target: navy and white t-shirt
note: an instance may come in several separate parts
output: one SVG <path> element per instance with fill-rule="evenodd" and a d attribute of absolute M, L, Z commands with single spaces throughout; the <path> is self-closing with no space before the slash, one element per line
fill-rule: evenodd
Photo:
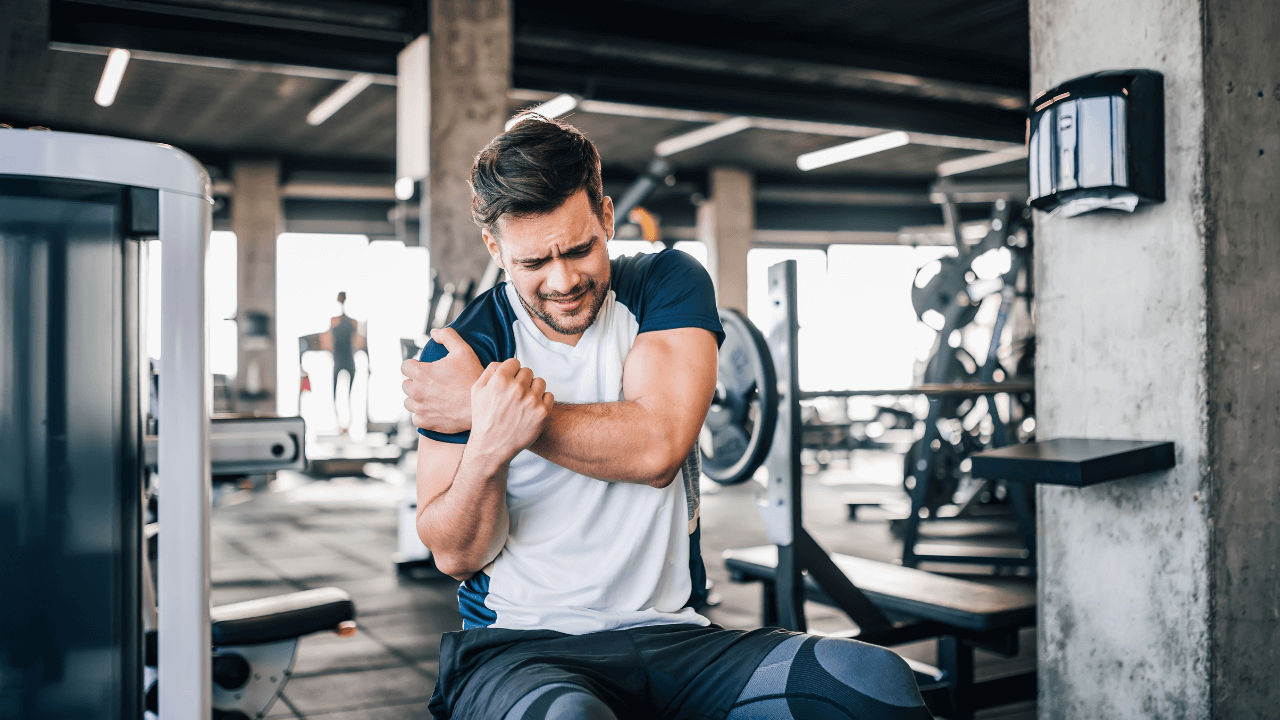
<path fill-rule="evenodd" d="M 699 546 L 699 460 L 696 446 L 674 482 L 661 489 L 641 484 L 600 481 L 571 471 L 524 450 L 511 463 L 507 484 L 509 535 L 496 560 L 460 586 L 459 599 L 465 628 L 545 629 L 578 634 L 668 623 L 710 624 L 695 611 L 705 600 L 705 573 Z M 692 256 L 671 250 L 612 260 L 610 289 L 596 319 L 574 347 L 545 337 L 508 283 L 501 283 L 472 301 L 451 326 L 473 348 L 482 366 L 514 357 L 544 380 L 558 402 L 582 404 L 623 400 L 623 366 L 639 333 L 688 327 L 705 328 L 723 340 L 711 278 Z M 469 432 L 450 435 L 420 430 L 423 435 L 440 442 L 466 443 Z M 433 340 L 423 350 L 420 360 L 432 363 L 448 353 Z"/>

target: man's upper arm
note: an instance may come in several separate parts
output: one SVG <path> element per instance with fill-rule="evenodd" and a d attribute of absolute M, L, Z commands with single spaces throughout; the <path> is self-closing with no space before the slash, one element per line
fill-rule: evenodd
<path fill-rule="evenodd" d="M 672 450 L 682 453 L 673 461 L 680 462 L 697 437 L 713 397 L 717 373 L 717 349 L 724 336 L 716 307 L 714 289 L 709 274 L 693 257 L 679 251 L 669 250 L 652 257 L 653 265 L 634 292 L 639 318 L 639 332 L 627 357 L 623 378 L 623 398 L 641 402 L 669 428 Z"/>
<path fill-rule="evenodd" d="M 427 437 L 419 437 L 416 478 L 418 506 L 418 516 L 424 511 L 431 501 L 448 490 L 454 479 L 464 451 L 465 444 L 438 441 Z"/>
<path fill-rule="evenodd" d="M 717 338 L 709 331 L 695 326 L 642 333 L 636 339 L 625 363 L 623 379 L 623 399 L 639 402 L 657 417 L 664 427 L 669 428 L 672 450 L 680 452 L 675 462 L 681 461 L 695 440 L 704 421 L 714 393 L 717 374 Z"/>

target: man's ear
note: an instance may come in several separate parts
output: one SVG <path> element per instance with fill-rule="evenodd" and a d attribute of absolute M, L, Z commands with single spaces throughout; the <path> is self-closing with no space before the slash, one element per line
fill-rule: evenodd
<path fill-rule="evenodd" d="M 482 228 L 482 236 L 488 250 L 494 262 L 500 268 L 505 270 L 502 260 L 500 245 L 489 228 Z"/>
<path fill-rule="evenodd" d="M 602 206 L 602 224 L 604 228 L 607 240 L 612 240 L 614 236 L 614 206 L 611 197 L 604 196 Z"/>

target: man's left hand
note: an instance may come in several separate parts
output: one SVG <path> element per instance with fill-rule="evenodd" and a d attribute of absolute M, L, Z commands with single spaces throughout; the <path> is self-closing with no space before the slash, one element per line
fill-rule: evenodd
<path fill-rule="evenodd" d="M 472 348 L 451 327 L 431 331 L 431 338 L 448 350 L 448 356 L 431 363 L 408 359 L 402 365 L 402 372 L 407 378 L 402 385 L 406 398 L 403 406 L 413 414 L 412 423 L 416 427 L 436 432 L 451 434 L 470 430 L 472 425 L 471 406 L 471 387 L 484 371 Z"/>

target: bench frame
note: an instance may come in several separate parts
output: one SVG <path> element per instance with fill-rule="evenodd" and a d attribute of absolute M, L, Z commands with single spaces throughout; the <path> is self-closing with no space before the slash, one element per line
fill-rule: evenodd
<path fill-rule="evenodd" d="M 912 663 L 930 708 L 955 720 L 969 720 L 978 709 L 1036 698 L 1035 672 L 979 683 L 974 682 L 974 647 L 980 647 L 1006 656 L 1016 654 L 1019 628 L 1035 623 L 1031 620 L 980 631 L 898 613 L 886 614 L 844 574 L 825 550 L 804 530 L 802 518 L 800 451 L 801 446 L 797 343 L 798 331 L 796 262 L 787 260 L 768 269 L 768 291 L 774 315 L 766 335 L 776 375 L 779 405 L 773 442 L 765 462 L 767 496 L 758 504 L 771 540 L 777 547 L 777 562 L 773 572 L 751 572 L 729 561 L 734 580 L 763 582 L 763 623 L 801 632 L 808 630 L 803 605 L 808 598 L 842 609 L 858 627 L 856 639 L 886 646 L 937 637 L 939 669 Z"/>

